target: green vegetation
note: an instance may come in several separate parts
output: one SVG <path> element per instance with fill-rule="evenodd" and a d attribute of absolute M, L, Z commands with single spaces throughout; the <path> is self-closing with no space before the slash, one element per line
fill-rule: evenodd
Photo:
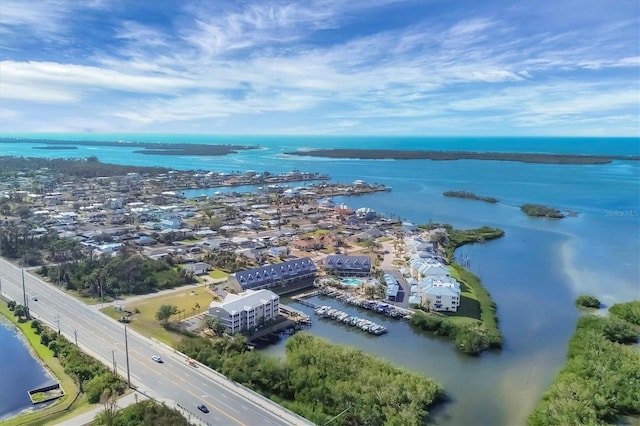
<path fill-rule="evenodd" d="M 227 278 L 228 274 L 228 273 L 220 269 L 214 269 L 210 271 L 209 271 L 208 275 L 212 278 L 214 279 L 218 279 Z"/>
<path fill-rule="evenodd" d="M 601 304 L 601 303 L 595 296 L 591 295 L 582 295 L 577 298 L 575 303 L 578 306 L 589 308 L 596 308 L 596 309 L 600 308 Z"/>
<path fill-rule="evenodd" d="M 160 289 L 165 289 L 196 282 L 191 273 L 179 268 L 175 268 L 165 260 L 153 260 L 125 250 L 114 257 L 106 256 L 76 260 L 72 262 L 63 262 L 53 266 L 41 266 L 39 273 L 49 278 L 51 282 L 62 286 L 67 290 L 77 291 L 80 296 L 91 297 L 100 297 L 102 291 L 103 295 L 144 294 Z"/>
<path fill-rule="evenodd" d="M 178 313 L 178 308 L 174 305 L 161 305 L 158 309 L 155 316 L 157 320 L 161 322 L 165 327 L 168 322 L 170 317 Z"/>
<path fill-rule="evenodd" d="M 185 337 L 164 327 L 156 318 L 156 314 L 162 305 L 174 305 L 178 311 L 172 319 L 184 318 L 202 313 L 208 309 L 210 303 L 214 300 L 214 296 L 208 291 L 206 286 L 200 285 L 162 295 L 146 298 L 142 300 L 130 303 L 124 302 L 126 309 L 134 314 L 130 317 L 132 321 L 130 327 L 146 336 L 154 338 L 174 347 Z M 125 314 L 109 306 L 100 311 L 117 320 Z"/>
<path fill-rule="evenodd" d="M 521 206 L 521 210 L 526 214 L 531 217 L 538 217 L 559 218 L 563 218 L 567 216 L 559 210 L 554 208 L 536 204 L 526 204 Z"/>
<path fill-rule="evenodd" d="M 53 340 L 49 336 L 55 332 L 45 328 L 38 320 L 27 322 L 18 322 L 6 304 L 0 302 L 0 315 L 4 316 L 19 328 L 37 356 L 58 380 L 65 394 L 49 407 L 13 418 L 2 423 L 6 426 L 12 426 L 26 424 L 35 424 L 56 423 L 64 418 L 72 416 L 91 408 L 88 393 L 81 393 L 80 383 L 75 373 L 76 369 L 70 365 L 73 355 L 63 356 L 63 354 L 73 351 L 81 352 L 62 337 L 55 334 Z M 80 354 L 103 369 L 103 365 L 84 354 Z M 121 389 L 120 382 L 113 382 L 115 389 Z M 92 364 L 88 364 L 88 370 L 95 371 Z M 47 345 L 42 344 L 44 334 Z M 52 346 L 51 341 L 56 341 Z"/>
<path fill-rule="evenodd" d="M 613 314 L 635 325 L 640 326 L 640 301 L 633 301 L 629 302 L 623 303 L 613 305 L 609 310 Z"/>
<path fill-rule="evenodd" d="M 551 387 L 544 395 L 536 410 L 529 417 L 529 425 L 538 425 L 561 424 L 565 425 L 592 424 L 616 424 L 622 415 L 640 415 L 640 352 L 634 347 L 623 344 L 639 341 L 640 327 L 625 320 L 629 313 L 640 306 L 640 300 L 612 306 L 609 317 L 587 315 L 580 318 L 576 330 L 569 343 L 568 359 L 564 367 L 557 376 Z"/>
<path fill-rule="evenodd" d="M 433 404 L 442 400 L 444 395 L 441 387 L 429 379 L 400 369 L 387 362 L 350 347 L 334 345 L 322 339 L 303 333 L 299 333 L 287 340 L 285 360 L 265 356 L 253 351 L 246 351 L 246 339 L 242 337 L 224 337 L 214 341 L 203 339 L 188 339 L 178 349 L 189 356 L 219 371 L 228 377 L 268 397 L 317 424 L 325 424 L 331 420 L 334 425 L 376 424 L 395 425 L 422 425 L 428 415 L 428 410 Z"/>
<path fill-rule="evenodd" d="M 75 240 L 64 238 L 59 238 L 56 232 L 49 232 L 38 237 L 30 231 L 30 227 L 19 225 L 14 222 L 7 222 L 5 223 L 0 223 L 0 247 L 2 247 L 2 256 L 12 259 L 20 259 L 22 263 L 28 266 L 34 266 L 42 264 L 44 255 L 49 260 L 56 263 L 75 260 L 82 257 L 81 248 L 80 244 Z M 29 212 L 29 207 L 22 206 Z M 13 213 L 20 214 L 19 210 Z"/>
<path fill-rule="evenodd" d="M 491 203 L 496 203 L 500 201 L 493 197 L 479 196 L 471 192 L 463 191 L 447 191 L 442 194 L 446 197 L 462 198 L 466 199 L 477 200 L 486 202 Z"/>
<path fill-rule="evenodd" d="M 461 302 L 458 312 L 430 313 L 415 312 L 410 322 L 414 327 L 440 335 L 447 336 L 453 340 L 457 349 L 471 355 L 476 355 L 490 348 L 502 348 L 503 339 L 499 326 L 497 315 L 497 306 L 492 300 L 488 291 L 482 285 L 479 278 L 455 262 L 450 264 L 451 275 L 461 284 Z M 421 225 L 422 229 L 430 229 L 443 228 L 447 230 L 447 235 L 441 235 L 438 242 L 444 246 L 447 259 L 453 259 L 455 250 L 465 244 L 481 242 L 502 237 L 504 230 L 488 227 L 466 230 L 456 230 L 447 224 L 433 224 Z M 428 310 L 429 306 L 421 308 Z"/>
<path fill-rule="evenodd" d="M 254 264 L 249 258 L 244 255 L 239 255 L 230 250 L 213 250 L 204 255 L 203 260 L 211 265 L 215 268 L 227 272 L 234 272 L 251 268 Z"/>
<path fill-rule="evenodd" d="M 133 166 L 109 164 L 100 162 L 97 157 L 58 159 L 46 158 L 24 157 L 0 156 L 0 170 L 7 172 L 14 172 L 19 171 L 28 173 L 43 169 L 48 169 L 48 171 L 55 174 L 61 173 L 67 176 L 72 176 L 84 178 L 92 178 L 102 176 L 121 176 L 131 172 L 152 174 L 167 173 L 170 169 L 159 167 L 147 167 Z M 55 141 L 47 141 L 47 144 L 55 143 Z M 0 139 L 1 142 L 6 139 Z"/>
<path fill-rule="evenodd" d="M 115 405 L 107 404 L 106 409 L 98 414 L 94 420 L 93 425 L 98 426 L 129 426 L 133 425 L 140 426 L 189 426 L 190 424 L 182 415 L 178 410 L 170 408 L 153 400 L 145 400 L 116 411 Z"/>

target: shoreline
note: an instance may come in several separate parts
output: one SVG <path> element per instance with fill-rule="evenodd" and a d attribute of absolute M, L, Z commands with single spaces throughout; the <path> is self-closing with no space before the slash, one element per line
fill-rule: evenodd
<path fill-rule="evenodd" d="M 492 152 L 468 151 L 442 151 L 420 150 L 398 150 L 376 149 L 371 150 L 361 149 L 315 149 L 306 151 L 285 152 L 286 155 L 304 156 L 328 158 L 371 160 L 422 160 L 444 161 L 467 160 L 502 161 L 512 161 L 528 163 L 576 165 L 585 165 L 608 164 L 615 160 L 640 161 L 640 156 L 630 155 L 593 155 L 526 153 Z"/>
<path fill-rule="evenodd" d="M 79 141 L 65 140 L 14 138 L 0 137 L 0 143 L 42 144 L 45 146 L 35 147 L 32 149 L 46 149 L 60 150 L 67 149 L 77 149 L 77 145 L 84 146 L 104 146 L 124 148 L 142 148 L 133 152 L 148 155 L 178 155 L 201 156 L 220 156 L 232 154 L 236 154 L 240 151 L 259 149 L 259 146 L 228 144 L 201 144 L 179 143 L 149 142 L 101 141 Z"/>

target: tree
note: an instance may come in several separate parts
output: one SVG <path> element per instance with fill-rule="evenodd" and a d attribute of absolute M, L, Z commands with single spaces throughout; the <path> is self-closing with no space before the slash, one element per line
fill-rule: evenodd
<path fill-rule="evenodd" d="M 14 315 L 19 318 L 18 319 L 19 322 L 22 321 L 22 317 L 27 317 L 28 313 L 27 308 L 23 305 L 17 304 L 14 309 Z"/>
<path fill-rule="evenodd" d="M 595 296 L 591 295 L 585 295 L 578 297 L 576 301 L 576 305 L 584 307 L 592 308 L 596 308 L 596 309 L 600 307 L 601 303 Z"/>
<path fill-rule="evenodd" d="M 216 335 L 220 336 L 224 333 L 225 329 L 225 327 L 220 320 L 220 319 L 212 317 L 208 317 L 206 323 L 207 323 L 207 327 L 213 331 Z"/>
<path fill-rule="evenodd" d="M 165 325 L 168 323 L 170 317 L 178 313 L 178 308 L 174 305 L 161 305 L 156 314 L 156 319 L 160 321 Z"/>

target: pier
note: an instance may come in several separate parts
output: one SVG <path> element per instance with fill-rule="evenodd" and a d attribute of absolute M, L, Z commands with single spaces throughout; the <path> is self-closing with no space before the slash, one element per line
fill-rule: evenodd
<path fill-rule="evenodd" d="M 387 328 L 372 321 L 355 316 L 350 315 L 345 312 L 335 309 L 329 306 L 321 306 L 314 311 L 315 313 L 323 318 L 331 319 L 360 329 L 374 335 L 381 335 L 388 332 Z"/>
<path fill-rule="evenodd" d="M 373 311 L 380 314 L 393 318 L 409 320 L 413 312 L 408 309 L 401 308 L 385 302 L 372 300 L 366 300 L 345 291 L 328 287 L 321 287 L 317 293 L 325 296 L 332 297 L 354 306 Z"/>

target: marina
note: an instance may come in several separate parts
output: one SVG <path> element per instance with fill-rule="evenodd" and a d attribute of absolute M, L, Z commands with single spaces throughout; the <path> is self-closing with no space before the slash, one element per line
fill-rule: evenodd
<path fill-rule="evenodd" d="M 319 316 L 326 319 L 331 319 L 360 329 L 374 335 L 381 335 L 388 332 L 387 328 L 372 321 L 355 316 L 350 315 L 347 313 L 325 305 L 314 310 L 314 313 Z"/>
<path fill-rule="evenodd" d="M 318 294 L 323 296 L 332 297 L 354 306 L 373 311 L 380 314 L 393 318 L 409 320 L 413 312 L 408 309 L 401 308 L 385 302 L 373 300 L 367 300 L 352 294 L 349 292 L 328 287 L 323 287 L 318 290 Z M 296 301 L 303 304 L 306 304 L 298 298 Z"/>

